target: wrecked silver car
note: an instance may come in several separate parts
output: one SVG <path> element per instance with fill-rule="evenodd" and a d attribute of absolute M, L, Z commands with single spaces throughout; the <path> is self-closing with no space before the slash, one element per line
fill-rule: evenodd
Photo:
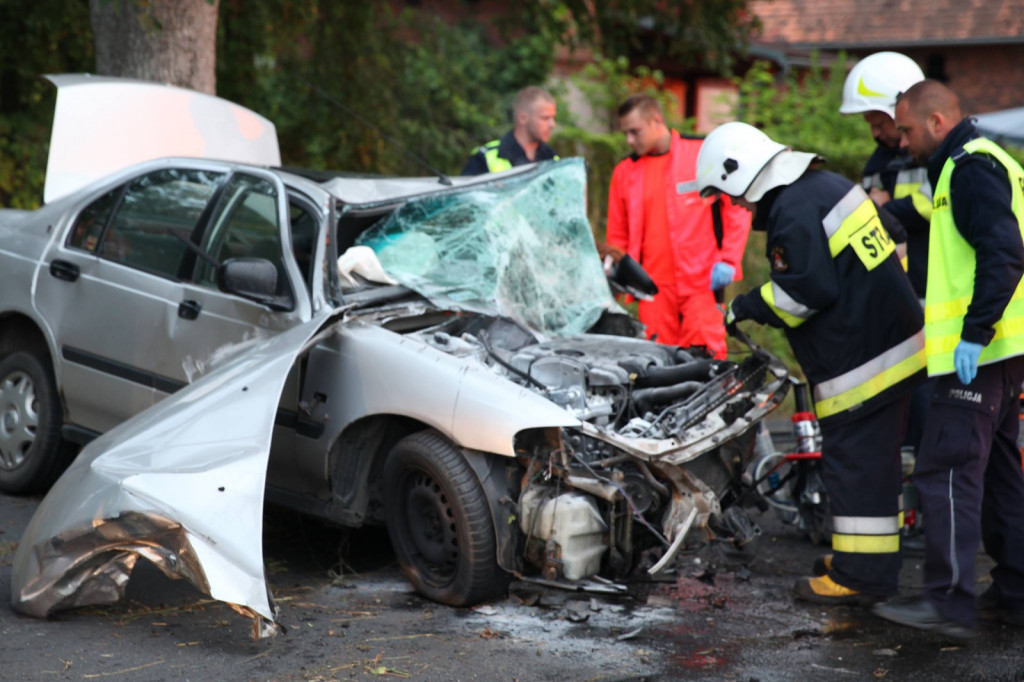
<path fill-rule="evenodd" d="M 474 178 L 379 179 L 335 176 L 211 159 L 150 159 L 65 191 L 36 212 L 0 212 L 0 489 L 22 493 L 49 486 L 81 444 L 88 444 L 47 497 L 19 546 L 12 585 L 14 607 L 34 615 L 119 598 L 138 555 L 267 624 L 275 618 L 261 563 L 259 521 L 264 491 L 269 501 L 348 526 L 385 525 L 403 570 L 418 591 L 442 603 L 465 606 L 501 593 L 513 573 L 567 585 L 665 568 L 677 554 L 715 542 L 742 549 L 759 531 L 743 510 L 759 498 L 749 479 L 754 425 L 781 402 L 788 387 L 786 368 L 758 348 L 737 362 L 715 362 L 701 351 L 648 343 L 611 297 L 585 214 L 585 170 L 576 158 Z M 67 76 L 60 89 L 91 85 Z M 119 87 L 144 86 L 105 78 Z"/>

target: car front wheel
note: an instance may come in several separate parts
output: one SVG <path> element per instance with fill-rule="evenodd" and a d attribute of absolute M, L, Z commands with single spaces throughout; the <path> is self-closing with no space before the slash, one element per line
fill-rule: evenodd
<path fill-rule="evenodd" d="M 408 436 L 397 443 L 389 454 L 383 472 L 386 507 L 385 517 L 392 544 L 405 574 L 419 592 L 432 600 L 455 606 L 467 606 L 498 595 L 507 587 L 508 575 L 497 565 L 495 532 L 487 499 L 474 473 L 459 450 L 438 434 L 425 431 Z"/>
<path fill-rule="evenodd" d="M 0 492 L 26 494 L 45 490 L 65 468 L 67 461 L 61 441 L 61 408 L 52 372 L 49 366 L 34 353 L 19 349 L 0 360 Z"/>

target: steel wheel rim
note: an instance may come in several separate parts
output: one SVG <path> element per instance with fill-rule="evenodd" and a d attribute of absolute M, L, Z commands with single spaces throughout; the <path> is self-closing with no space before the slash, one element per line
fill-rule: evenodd
<path fill-rule="evenodd" d="M 424 579 L 435 585 L 446 585 L 454 579 L 458 567 L 459 553 L 457 530 L 454 510 L 448 497 L 439 484 L 427 472 L 416 470 L 407 473 L 400 488 L 404 506 L 406 546 L 414 563 Z"/>
<path fill-rule="evenodd" d="M 35 440 L 39 422 L 38 400 L 34 384 L 30 376 L 25 371 L 18 370 L 11 372 L 0 381 L 0 469 L 10 471 L 17 469 L 24 464 Z"/>

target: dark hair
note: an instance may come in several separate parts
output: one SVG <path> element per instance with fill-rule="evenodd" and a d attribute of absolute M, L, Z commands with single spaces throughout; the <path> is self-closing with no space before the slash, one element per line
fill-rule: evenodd
<path fill-rule="evenodd" d="M 647 116 L 654 114 L 664 117 L 661 107 L 655 98 L 649 95 L 643 94 L 637 94 L 629 97 L 618 107 L 617 114 L 620 119 L 635 110 L 640 111 Z"/>

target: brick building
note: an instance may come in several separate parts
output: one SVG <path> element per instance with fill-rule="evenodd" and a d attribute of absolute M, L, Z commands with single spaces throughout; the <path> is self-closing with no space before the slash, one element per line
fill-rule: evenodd
<path fill-rule="evenodd" d="M 901 51 L 916 60 L 928 77 L 944 81 L 960 95 L 965 112 L 975 114 L 1024 105 L 1024 2 L 1019 0 L 809 0 L 752 0 L 751 7 L 763 23 L 763 30 L 756 42 L 763 49 L 837 52 L 841 50 L 859 58 L 881 50 Z"/>

